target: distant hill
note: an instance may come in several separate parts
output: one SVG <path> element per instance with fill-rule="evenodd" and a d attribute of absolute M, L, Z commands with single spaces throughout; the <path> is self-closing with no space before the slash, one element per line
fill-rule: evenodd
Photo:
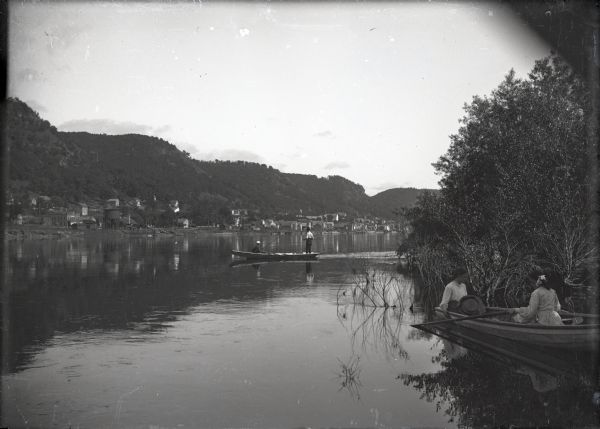
<path fill-rule="evenodd" d="M 385 218 L 391 218 L 399 208 L 411 207 L 414 206 L 417 201 L 418 196 L 424 192 L 424 189 L 408 188 L 394 188 L 378 193 L 370 198 L 369 202 L 373 210 L 381 216 Z M 433 192 L 437 190 L 429 190 Z"/>
<path fill-rule="evenodd" d="M 201 223 L 224 216 L 231 208 L 245 208 L 260 212 L 263 217 L 287 212 L 293 215 L 302 210 L 304 214 L 320 214 L 328 212 L 343 211 L 351 215 L 375 215 L 391 219 L 396 208 L 413 204 L 419 191 L 415 189 L 392 189 L 370 197 L 365 194 L 363 187 L 340 176 L 319 177 L 310 175 L 284 173 L 267 165 L 240 161 L 197 161 L 165 140 L 142 135 L 100 135 L 83 132 L 60 132 L 21 101 L 9 98 L 6 103 L 6 133 L 9 152 L 9 192 L 16 200 L 25 200 L 28 195 L 37 194 L 48 195 L 61 202 L 101 201 L 111 198 L 139 198 L 143 200 L 165 202 L 179 200 L 182 210 L 196 222 Z"/>

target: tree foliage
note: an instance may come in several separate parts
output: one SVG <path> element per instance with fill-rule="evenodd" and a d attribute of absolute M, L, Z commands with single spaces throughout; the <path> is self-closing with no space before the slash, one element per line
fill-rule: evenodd
<path fill-rule="evenodd" d="M 409 212 L 413 227 L 413 249 L 423 271 L 440 271 L 439 260 L 467 266 L 474 289 L 493 303 L 501 296 L 509 300 L 513 297 L 526 273 L 533 267 L 552 269 L 571 281 L 581 280 L 583 270 L 589 269 L 596 251 L 591 233 L 592 169 L 590 163 L 596 161 L 587 153 L 590 146 L 586 126 L 591 114 L 590 97 L 586 86 L 559 57 L 553 56 L 537 61 L 527 79 L 518 79 L 511 70 L 501 84 L 487 97 L 475 96 L 470 104 L 464 106 L 465 113 L 458 132 L 452 136 L 449 150 L 433 166 L 441 177 L 439 195 L 422 198 L 416 207 Z M 426 258 L 432 251 L 439 258 L 437 262 Z"/>

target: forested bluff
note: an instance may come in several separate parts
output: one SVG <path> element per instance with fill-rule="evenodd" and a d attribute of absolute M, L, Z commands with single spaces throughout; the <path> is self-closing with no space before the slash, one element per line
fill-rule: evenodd
<path fill-rule="evenodd" d="M 363 187 L 340 176 L 317 177 L 313 175 L 284 173 L 268 165 L 242 161 L 200 161 L 163 139 L 142 135 L 101 135 L 82 132 L 60 132 L 25 103 L 17 99 L 8 99 L 5 104 L 5 136 L 8 149 L 8 176 L 7 199 L 11 201 L 7 215 L 11 218 L 31 208 L 31 200 L 37 196 L 49 197 L 55 207 L 76 203 L 101 206 L 107 199 L 117 198 L 123 201 L 137 199 L 158 213 L 168 211 L 169 201 L 177 200 L 182 212 L 195 225 L 219 224 L 231 221 L 231 209 L 245 209 L 264 218 L 295 218 L 299 212 L 308 215 L 342 212 L 351 217 L 369 216 L 394 220 L 400 209 L 413 205 L 423 190 L 411 188 L 398 188 L 387 190 L 371 197 L 366 194 Z"/>

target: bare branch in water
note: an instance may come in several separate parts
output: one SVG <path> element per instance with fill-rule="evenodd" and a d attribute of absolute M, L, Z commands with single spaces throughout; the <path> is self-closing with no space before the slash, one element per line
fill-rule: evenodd
<path fill-rule="evenodd" d="M 404 301 L 404 296 L 399 275 L 395 270 L 381 268 L 374 265 L 365 260 L 358 263 L 358 266 L 352 267 L 353 278 L 351 286 L 338 288 L 337 301 L 339 306 L 341 297 L 352 300 L 352 303 L 356 305 L 387 308 L 394 307 L 403 307 Z"/>

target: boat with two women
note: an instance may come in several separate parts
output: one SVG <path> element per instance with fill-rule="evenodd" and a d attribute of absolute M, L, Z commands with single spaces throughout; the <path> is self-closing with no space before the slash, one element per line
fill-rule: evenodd
<path fill-rule="evenodd" d="M 471 329 L 493 336 L 535 345 L 561 348 L 588 349 L 597 347 L 600 342 L 600 316 L 595 314 L 575 313 L 564 311 L 559 311 L 563 325 L 546 325 L 535 322 L 531 323 L 522 323 L 514 321 L 509 309 L 497 307 L 486 307 L 482 314 L 470 315 L 459 310 L 451 311 L 445 311 L 436 306 L 436 315 L 443 319 L 429 323 L 434 324 L 446 324 L 445 329 L 450 329 L 450 324 Z"/>

